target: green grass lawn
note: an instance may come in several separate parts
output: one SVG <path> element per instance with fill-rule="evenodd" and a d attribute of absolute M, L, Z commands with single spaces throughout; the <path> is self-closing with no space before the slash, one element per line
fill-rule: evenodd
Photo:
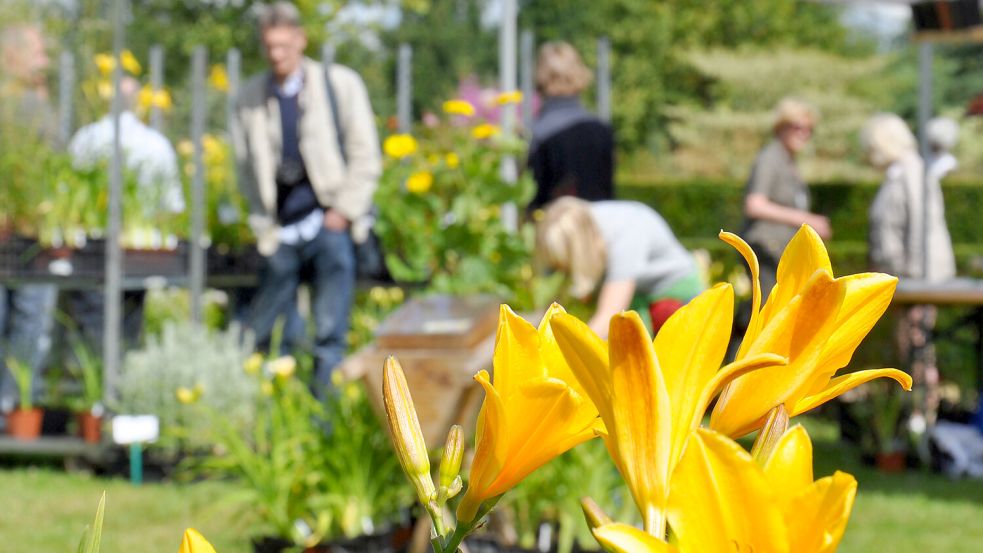
<path fill-rule="evenodd" d="M 52 468 L 20 468 L 0 470 L 0 493 L 8 503 L 0 512 L 0 550 L 5 553 L 74 552 L 82 528 L 90 522 L 102 490 L 108 491 L 103 553 L 175 553 L 185 526 L 195 526 L 213 542 L 219 553 L 246 553 L 251 551 L 247 538 L 250 533 L 249 523 L 218 499 L 237 491 L 233 484 L 208 483 L 186 484 L 147 484 L 137 488 L 120 479 L 101 479 L 79 474 L 67 474 Z M 815 442 L 817 478 L 838 469 L 853 473 L 859 481 L 860 492 L 840 550 L 844 553 L 890 552 L 895 553 L 978 553 L 983 545 L 983 481 L 952 481 L 942 476 L 913 471 L 898 475 L 882 474 L 860 464 L 854 451 L 838 443 L 835 430 L 830 425 L 806 421 Z"/>

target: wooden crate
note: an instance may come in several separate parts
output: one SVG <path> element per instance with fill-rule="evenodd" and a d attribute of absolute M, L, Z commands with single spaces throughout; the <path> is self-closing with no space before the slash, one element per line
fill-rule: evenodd
<path fill-rule="evenodd" d="M 441 447 L 451 425 L 458 424 L 471 429 L 483 396 L 481 388 L 472 379 L 479 370 L 492 370 L 496 325 L 499 301 L 487 296 L 460 298 L 448 296 L 433 296 L 411 300 L 388 317 L 379 328 L 376 341 L 344 361 L 339 368 L 347 378 L 361 378 L 365 380 L 372 401 L 378 412 L 382 413 L 382 370 L 386 358 L 391 355 L 396 357 L 403 368 L 420 420 L 425 439 L 430 447 Z"/>

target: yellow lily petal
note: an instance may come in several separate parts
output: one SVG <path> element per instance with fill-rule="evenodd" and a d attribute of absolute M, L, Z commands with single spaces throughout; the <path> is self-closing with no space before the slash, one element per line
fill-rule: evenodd
<path fill-rule="evenodd" d="M 461 522 L 471 522 L 477 514 L 482 503 L 504 493 L 516 485 L 531 472 L 572 447 L 594 437 L 598 413 L 594 405 L 580 392 L 564 359 L 556 350 L 557 346 L 546 318 L 538 330 L 504 305 L 501 310 L 494 356 L 494 382 L 490 382 L 488 372 L 482 371 L 474 378 L 485 389 L 485 398 L 478 422 L 475 457 L 471 469 L 468 488 L 458 508 L 458 517 Z M 562 308 L 556 306 L 547 313 L 548 318 L 562 313 Z"/>
<path fill-rule="evenodd" d="M 546 376 L 546 370 L 541 361 L 537 345 L 538 337 L 537 329 L 513 312 L 508 306 L 503 304 L 500 308 L 500 315 L 493 360 L 493 367 L 523 368 L 520 370 L 495 370 L 495 388 L 501 396 L 507 397 L 515 392 L 519 382 L 526 379 Z"/>
<path fill-rule="evenodd" d="M 614 553 L 670 553 L 678 551 L 675 547 L 646 533 L 641 530 L 629 525 L 621 523 L 610 523 L 591 530 L 599 544 L 607 551 Z"/>
<path fill-rule="evenodd" d="M 184 534 L 179 549 L 179 553 L 216 553 L 214 547 L 196 530 L 192 528 L 187 528 Z"/>
<path fill-rule="evenodd" d="M 744 357 L 750 344 L 757 336 L 760 331 L 762 318 L 760 312 L 761 296 L 759 264 L 755 254 L 748 244 L 738 236 L 732 233 L 720 231 L 719 238 L 736 249 L 745 259 L 750 269 L 752 288 L 752 308 L 751 317 L 744 337 L 736 358 Z"/>
<path fill-rule="evenodd" d="M 845 293 L 843 303 L 837 316 L 836 328 L 825 347 L 822 357 L 817 362 L 817 369 L 813 383 L 809 389 L 811 393 L 823 388 L 836 371 L 848 364 L 855 350 L 887 309 L 892 300 L 898 279 L 893 276 L 880 273 L 865 273 L 838 278 L 845 286 Z"/>
<path fill-rule="evenodd" d="M 789 359 L 775 354 L 766 353 L 756 355 L 728 364 L 715 373 L 713 378 L 704 386 L 696 408 L 692 414 L 690 429 L 695 429 L 703 419 L 706 409 L 710 402 L 721 390 L 725 386 L 735 379 L 745 374 L 762 369 L 787 365 Z"/>
<path fill-rule="evenodd" d="M 797 425 L 784 433 L 770 456 L 766 461 L 763 469 L 772 489 L 776 494 L 783 510 L 787 509 L 787 502 L 813 484 L 812 451 L 812 444 L 807 432 L 801 425 Z"/>
<path fill-rule="evenodd" d="M 739 437 L 756 429 L 772 408 L 802 395 L 811 381 L 812 371 L 829 337 L 835 329 L 836 315 L 842 302 L 845 287 L 843 283 L 832 279 L 829 273 L 820 270 L 813 275 L 807 288 L 773 317 L 761 331 L 748 350 L 748 355 L 768 352 L 788 357 L 788 365 L 763 369 L 740 377 L 730 383 L 722 392 L 711 416 L 710 427 L 731 437 Z"/>
<path fill-rule="evenodd" d="M 671 419 L 674 425 L 671 458 L 675 459 L 679 457 L 695 418 L 702 419 L 704 413 L 699 409 L 702 398 L 701 390 L 714 378 L 727 350 L 734 311 L 733 291 L 729 284 L 719 284 L 701 294 L 671 316 L 663 326 L 654 341 L 654 348 L 671 402 Z"/>
<path fill-rule="evenodd" d="M 541 346 L 539 351 L 542 361 L 549 375 L 565 382 L 580 395 L 589 397 L 560 350 L 550 322 L 554 316 L 567 313 L 558 303 L 553 303 L 544 315 L 538 328 L 539 337 Z"/>
<path fill-rule="evenodd" d="M 737 444 L 721 434 L 700 428 L 693 433 L 673 476 L 669 505 L 669 522 L 682 550 L 688 552 L 753 551 L 757 553 L 788 552 L 788 538 L 782 514 L 774 503 L 774 496 L 762 472 L 750 455 Z"/>
<path fill-rule="evenodd" d="M 814 483 L 792 500 L 785 512 L 785 518 L 790 538 L 790 551 L 812 553 L 834 553 L 844 533 L 856 495 L 857 483 L 852 475 L 838 471 L 833 476 L 820 479 Z"/>
<path fill-rule="evenodd" d="M 790 415 L 794 416 L 810 410 L 860 385 L 875 379 L 883 377 L 891 378 L 898 382 L 907 391 L 911 391 L 912 379 L 908 374 L 896 369 L 885 368 L 881 369 L 870 369 L 847 374 L 837 377 L 829 381 L 825 388 L 817 393 L 805 397 L 790 406 Z"/>
<path fill-rule="evenodd" d="M 606 422 L 611 439 L 617 444 L 618 465 L 640 511 L 647 531 L 664 531 L 664 509 L 668 494 L 668 482 L 671 470 L 671 408 L 665 382 L 645 325 L 636 312 L 626 312 L 614 316 L 610 321 L 609 341 L 613 420 Z"/>
<path fill-rule="evenodd" d="M 607 421 L 612 419 L 611 388 L 608 366 L 608 345 L 594 333 L 584 322 L 566 313 L 551 316 L 550 323 L 557 345 L 572 372 L 600 413 L 602 419 Z"/>
<path fill-rule="evenodd" d="M 457 509 L 457 518 L 461 521 L 470 521 L 474 519 L 481 504 L 493 496 L 486 494 L 486 489 L 505 463 L 507 432 L 505 409 L 498 393 L 492 385 L 487 371 L 480 371 L 474 378 L 484 389 L 485 398 L 480 411 L 476 427 L 476 449 L 472 462 L 467 490 Z M 491 437 L 485 435 L 491 432 Z"/>
<path fill-rule="evenodd" d="M 796 296 L 806 289 L 813 274 L 818 270 L 822 270 L 832 275 L 833 273 L 828 254 L 822 240 L 814 230 L 807 225 L 803 224 L 787 245 L 781 257 L 777 271 L 777 284 L 770 294 L 766 303 L 762 309 L 762 316 L 764 320 L 768 319 Z"/>

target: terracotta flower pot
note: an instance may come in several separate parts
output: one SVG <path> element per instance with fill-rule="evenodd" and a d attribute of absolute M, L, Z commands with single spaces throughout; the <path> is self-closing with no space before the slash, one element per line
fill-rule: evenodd
<path fill-rule="evenodd" d="M 905 471 L 906 467 L 906 460 L 904 451 L 897 451 L 888 453 L 880 452 L 876 454 L 876 466 L 879 471 L 887 473 L 900 473 Z"/>
<path fill-rule="evenodd" d="M 9 413 L 7 417 L 8 433 L 16 439 L 29 441 L 37 439 L 40 436 L 43 418 L 43 410 L 39 408 L 33 408 L 28 410 L 16 409 Z"/>
<path fill-rule="evenodd" d="M 101 416 L 94 415 L 91 411 L 77 413 L 77 418 L 79 429 L 79 434 L 86 443 L 99 443 L 101 438 Z"/>

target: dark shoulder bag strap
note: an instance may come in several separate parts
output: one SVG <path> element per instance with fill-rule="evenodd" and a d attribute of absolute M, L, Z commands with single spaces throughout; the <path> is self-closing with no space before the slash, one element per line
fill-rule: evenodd
<path fill-rule="evenodd" d="M 347 152 L 346 152 L 344 131 L 341 122 L 339 109 L 333 84 L 330 77 L 330 67 L 325 66 L 324 71 L 325 89 L 328 102 L 335 128 L 339 151 L 343 161 L 347 164 Z"/>

